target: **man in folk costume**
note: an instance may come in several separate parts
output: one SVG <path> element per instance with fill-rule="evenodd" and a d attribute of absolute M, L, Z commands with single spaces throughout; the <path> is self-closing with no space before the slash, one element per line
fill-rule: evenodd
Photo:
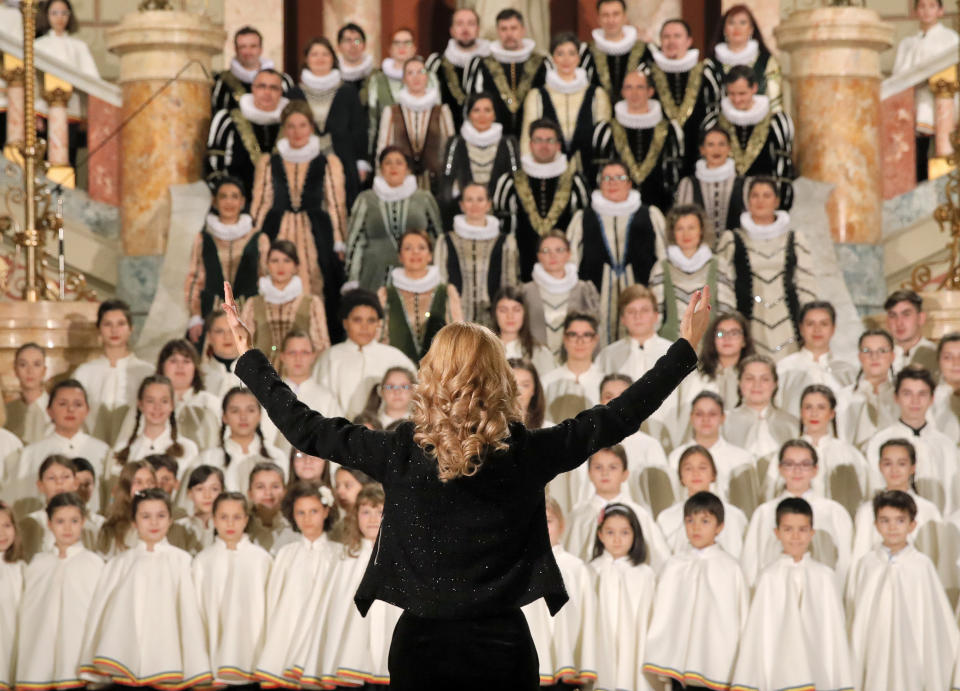
<path fill-rule="evenodd" d="M 716 82 L 712 71 L 706 69 L 706 61 L 701 61 L 698 49 L 692 48 L 693 40 L 689 26 L 683 19 L 675 18 L 663 23 L 660 34 L 660 49 L 648 45 L 648 57 L 645 61 L 657 97 L 667 118 L 684 132 L 684 142 L 692 143 L 697 141 L 700 128 L 709 111 L 720 98 L 720 85 Z M 681 175 L 692 174 L 698 153 L 693 144 L 685 146 Z"/>
<path fill-rule="evenodd" d="M 252 189 L 256 164 L 263 155 L 270 155 L 279 136 L 281 128 L 280 115 L 289 101 L 283 94 L 283 75 L 272 69 L 264 69 L 253 80 L 252 93 L 241 96 L 237 104 L 216 112 L 212 119 L 207 144 L 207 156 L 208 182 L 213 186 L 219 177 L 225 175 L 234 177 L 243 182 L 247 190 Z"/>
<path fill-rule="evenodd" d="M 435 74 L 439 87 L 441 102 L 449 107 L 457 131 L 463 123 L 465 101 L 466 103 L 465 78 L 469 64 L 476 58 L 484 58 L 490 54 L 490 45 L 488 40 L 479 38 L 479 16 L 474 10 L 462 8 L 455 11 L 451 21 L 450 33 L 451 37 L 445 50 L 441 53 L 433 53 L 427 58 L 426 69 Z"/>
<path fill-rule="evenodd" d="M 361 26 L 354 23 L 347 23 L 339 29 L 337 34 L 338 52 L 338 65 L 343 83 L 356 87 L 362 105 L 366 108 L 368 104 L 367 93 L 367 86 L 374 69 L 373 58 L 366 50 L 366 35 Z"/>
<path fill-rule="evenodd" d="M 590 207 L 576 212 L 568 228 L 568 234 L 575 261 L 578 265 L 580 279 L 593 282 L 600 294 L 600 324 L 610 332 L 604 335 L 604 342 L 612 343 L 618 340 L 622 328 L 618 319 L 618 303 L 621 292 L 628 286 L 636 283 L 646 284 L 655 261 L 663 253 L 664 217 L 658 209 L 644 202 L 643 196 L 632 187 L 626 164 L 618 161 L 611 161 L 602 167 L 599 178 L 599 189 L 592 191 Z"/>
<path fill-rule="evenodd" d="M 581 64 L 587 71 L 593 83 L 603 88 L 607 93 L 612 103 L 619 97 L 626 76 L 637 70 L 646 52 L 646 43 L 638 39 L 637 28 L 627 23 L 626 4 L 625 0 L 597 0 L 598 19 L 600 26 L 592 31 L 592 42 L 581 44 Z"/>
<path fill-rule="evenodd" d="M 724 81 L 727 94 L 721 99 L 719 108 L 704 121 L 704 130 L 718 126 L 729 134 L 737 176 L 752 176 L 763 175 L 773 177 L 777 183 L 782 209 L 789 209 L 792 204 L 792 180 L 796 177 L 792 160 L 793 126 L 791 118 L 785 111 L 771 111 L 769 97 L 757 95 L 758 85 L 753 71 L 748 66 L 734 66 L 727 74 Z"/>
<path fill-rule="evenodd" d="M 262 57 L 262 34 L 256 29 L 250 26 L 243 26 L 234 35 L 235 56 L 231 60 L 229 69 L 218 74 L 214 79 L 211 95 L 212 112 L 216 113 L 220 110 L 236 106 L 242 96 L 251 92 L 254 79 L 261 70 L 276 69 L 273 60 Z M 294 80 L 284 73 L 277 72 L 282 78 L 284 95 L 295 88 Z"/>
<path fill-rule="evenodd" d="M 490 54 L 485 57 L 476 57 L 469 65 L 465 77 L 466 93 L 489 92 L 493 94 L 497 121 L 503 125 L 505 135 L 513 135 L 519 139 L 521 133 L 524 101 L 529 91 L 544 85 L 546 74 L 546 59 L 544 55 L 535 52 L 535 42 L 526 37 L 523 14 L 513 9 L 506 9 L 497 14 L 496 23 L 498 40 L 490 44 Z"/>
<path fill-rule="evenodd" d="M 680 171 L 683 161 L 684 142 L 682 129 L 664 116 L 661 103 L 651 98 L 653 91 L 648 75 L 640 71 L 631 71 L 624 79 L 621 93 L 624 98 L 614 105 L 614 118 L 597 126 L 594 136 L 595 147 L 604 158 L 623 160 L 634 186 L 638 187 L 642 200 L 665 213 L 673 204 L 673 198 L 681 178 Z"/>
<path fill-rule="evenodd" d="M 499 213 L 509 217 L 507 232 L 513 232 L 519 252 L 521 281 L 530 281 L 533 267 L 537 260 L 539 238 L 554 228 L 567 228 L 576 211 L 587 207 L 589 199 L 585 182 L 579 173 L 577 159 L 569 160 L 561 152 L 562 136 L 559 124 L 541 118 L 530 125 L 531 153 L 521 156 L 521 169 L 514 174 L 504 173 L 497 182 L 494 198 L 494 204 Z"/>

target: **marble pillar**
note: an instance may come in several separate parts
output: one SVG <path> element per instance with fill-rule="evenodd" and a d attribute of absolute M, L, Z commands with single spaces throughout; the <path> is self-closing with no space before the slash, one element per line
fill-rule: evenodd
<path fill-rule="evenodd" d="M 117 26 L 107 29 L 108 48 L 121 57 L 119 84 L 123 95 L 122 118 L 133 117 L 121 133 L 121 204 L 123 249 L 126 256 L 160 255 L 164 253 L 169 221 L 169 186 L 196 181 L 202 177 L 206 138 L 210 120 L 211 57 L 222 49 L 224 32 L 204 16 L 175 11 L 146 11 L 126 16 Z"/>
<path fill-rule="evenodd" d="M 883 100 L 881 104 L 881 109 L 882 195 L 884 200 L 892 199 L 914 189 L 917 185 L 915 160 L 916 144 L 915 133 L 914 88 L 910 87 Z"/>
<path fill-rule="evenodd" d="M 323 20 L 324 34 L 336 47 L 337 43 L 337 33 L 340 27 L 347 23 L 355 23 L 363 29 L 366 35 L 367 51 L 373 56 L 375 61 L 379 64 L 381 50 L 381 0 L 326 0 L 323 7 Z"/>
<path fill-rule="evenodd" d="M 4 55 L 2 76 L 6 83 L 6 94 L 8 102 L 6 116 L 6 144 L 5 151 L 10 160 L 19 160 L 18 156 L 12 155 L 12 144 L 24 141 L 24 80 L 25 74 L 22 62 L 12 56 Z"/>
<path fill-rule="evenodd" d="M 120 170 L 121 166 L 120 145 L 120 136 L 114 134 L 122 121 L 120 108 L 92 96 L 88 96 L 87 108 L 88 116 L 88 150 L 91 154 L 87 162 L 88 172 L 88 194 L 93 199 L 119 208 L 121 202 L 120 187 Z"/>
<path fill-rule="evenodd" d="M 857 259 L 842 264 L 854 301 L 862 311 L 882 305 L 883 296 L 867 290 L 869 275 L 883 275 L 881 236 L 882 192 L 880 130 L 880 54 L 892 45 L 893 27 L 881 21 L 875 11 L 857 7 L 824 7 L 815 9 L 796 11 L 774 30 L 780 49 L 790 55 L 790 69 L 787 76 L 793 93 L 795 132 L 794 148 L 800 175 L 836 185 L 827 203 L 831 234 L 836 243 L 849 246 L 842 253 Z"/>

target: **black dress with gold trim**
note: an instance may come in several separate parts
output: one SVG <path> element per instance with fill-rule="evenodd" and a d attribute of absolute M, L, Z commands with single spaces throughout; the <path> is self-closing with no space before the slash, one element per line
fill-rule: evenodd
<path fill-rule="evenodd" d="M 525 61 L 516 63 L 499 62 L 493 55 L 474 59 L 467 68 L 467 74 L 464 81 L 466 94 L 486 92 L 493 96 L 497 122 L 503 125 L 505 134 L 519 138 L 521 133 L 524 100 L 531 89 L 544 86 L 546 74 L 546 57 L 540 54 L 534 53 Z"/>
<path fill-rule="evenodd" d="M 280 134 L 281 124 L 256 124 L 245 118 L 238 107 L 217 111 L 212 119 L 207 143 L 206 178 L 212 190 L 217 178 L 225 175 L 238 178 L 245 184 L 247 194 L 251 194 L 256 164 L 262 155 L 270 155 Z"/>
<path fill-rule="evenodd" d="M 581 61 L 580 65 L 587 71 L 592 83 L 604 89 L 613 104 L 620 99 L 623 82 L 627 74 L 637 70 L 647 53 L 647 45 L 642 41 L 636 39 L 629 51 L 619 54 L 606 53 L 595 40 L 589 43 L 583 42 L 580 49 Z"/>

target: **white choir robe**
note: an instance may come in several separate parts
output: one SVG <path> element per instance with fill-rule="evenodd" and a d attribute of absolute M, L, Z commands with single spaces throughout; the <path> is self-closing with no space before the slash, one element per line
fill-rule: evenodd
<path fill-rule="evenodd" d="M 329 579 L 340 545 L 331 542 L 325 534 L 311 542 L 298 533 L 298 539 L 281 547 L 276 553 L 266 591 L 267 617 L 263 647 L 256 664 L 256 678 L 263 683 L 283 686 L 298 685 L 296 678 L 288 674 L 293 671 L 295 647 L 303 640 L 301 634 L 312 622 L 313 611 L 309 606 L 311 599 L 323 595 L 323 585 Z"/>
<path fill-rule="evenodd" d="M 535 343 L 532 354 L 526 359 L 530 360 L 536 369 L 539 377 L 541 378 L 558 365 L 552 352 L 544 345 Z M 504 343 L 505 352 L 507 359 L 523 359 L 524 355 L 521 343 L 519 339 L 515 339 Z"/>
<path fill-rule="evenodd" d="M 730 479 L 743 469 L 747 467 L 756 468 L 756 458 L 747 450 L 728 442 L 721 433 L 712 446 L 706 447 L 713 458 L 717 473 L 715 484 L 717 490 L 716 494 L 725 500 L 729 495 L 729 489 Z M 675 496 L 683 496 L 684 492 L 679 480 L 679 461 L 684 451 L 698 442 L 688 441 L 677 447 L 670 454 L 667 463 L 671 471 L 671 478 L 674 483 Z"/>
<path fill-rule="evenodd" d="M 673 554 L 690 547 L 685 529 L 684 516 L 684 504 L 689 495 L 685 489 L 681 500 L 677 503 L 661 512 L 657 517 L 657 524 L 661 531 L 669 548 Z M 747 528 L 748 520 L 743 511 L 721 498 L 724 509 L 724 525 L 723 529 L 715 540 L 725 551 L 736 559 L 740 558 L 742 550 L 744 534 Z"/>
<path fill-rule="evenodd" d="M 326 417 L 344 417 L 343 410 L 335 394 L 330 389 L 311 378 L 298 385 L 288 379 L 283 379 L 297 396 L 299 400 L 312 409 L 322 414 Z M 283 435 L 278 430 L 274 436 L 266 440 L 282 452 L 289 452 L 291 445 Z"/>
<path fill-rule="evenodd" d="M 49 401 L 49 395 L 45 390 L 42 395 L 24 408 L 22 428 L 23 434 L 20 440 L 26 445 L 36 442 L 52 433 L 54 429 L 53 424 L 47 412 Z M 10 423 L 10 410 L 8 406 L 8 426 Z M 0 473 L 0 479 L 2 479 L 2 473 Z"/>
<path fill-rule="evenodd" d="M 934 394 L 934 402 L 927 414 L 927 420 L 932 423 L 935 428 L 949 437 L 955 443 L 960 442 L 960 393 L 955 393 L 953 388 L 944 382 L 936 387 Z"/>
<path fill-rule="evenodd" d="M 881 384 L 878 391 L 874 392 L 872 384 L 862 377 L 857 383 L 846 387 L 835 393 L 837 397 L 837 416 L 838 436 L 862 449 L 877 431 L 895 423 L 899 417 L 899 408 L 896 404 L 892 380 L 888 379 Z"/>
<path fill-rule="evenodd" d="M 770 457 L 775 461 L 781 445 L 786 441 L 797 437 L 799 433 L 799 420 L 793 415 L 769 405 L 759 412 L 745 405 L 741 405 L 728 412 L 722 428 L 722 435 L 733 444 L 745 449 L 757 458 Z"/>
<path fill-rule="evenodd" d="M 107 562 L 96 588 L 89 612 L 81 656 L 81 678 L 93 682 L 112 681 L 129 685 L 178 688 L 213 682 L 199 606 L 191 575 L 191 557 L 163 540 L 149 552 L 143 541 Z"/>
<path fill-rule="evenodd" d="M 749 588 L 737 561 L 716 544 L 701 549 L 683 550 L 669 559 L 658 580 L 644 661 L 644 673 L 713 688 L 725 688 L 731 676 L 741 634 L 747 619 L 749 603 Z"/>
<path fill-rule="evenodd" d="M 273 555 L 284 545 L 296 540 L 286 540 L 287 535 L 300 536 L 294 532 L 280 512 L 274 517 L 270 526 L 266 526 L 254 510 L 251 516 L 247 531 L 252 541 Z"/>
<path fill-rule="evenodd" d="M 171 527 L 168 541 L 173 545 L 187 552 L 192 556 L 196 556 L 202 551 L 215 543 L 216 539 L 212 516 L 207 524 L 200 518 L 194 515 L 189 515 L 176 519 Z"/>
<path fill-rule="evenodd" d="M 784 554 L 763 570 L 757 583 L 746 624 L 740 642 L 740 649 L 730 688 L 769 691 L 781 689 L 853 690 L 854 666 L 847 638 L 842 596 L 833 570 L 805 554 L 799 562 Z"/>
<path fill-rule="evenodd" d="M 605 374 L 595 362 L 588 370 L 578 375 L 574 373 L 564 364 L 552 370 L 541 378 L 547 407 L 547 418 L 560 422 L 598 404 L 600 400 L 600 384 Z"/>
<path fill-rule="evenodd" d="M 32 496 L 36 493 L 35 484 L 38 476 L 35 471 L 31 481 L 21 478 L 19 468 L 23 445 L 19 438 L 8 430 L 0 427 L 0 499 L 12 507 L 19 516 L 37 507 L 29 502 L 21 506 L 24 496 Z"/>
<path fill-rule="evenodd" d="M 118 360 L 116 366 L 112 366 L 106 357 L 102 356 L 79 365 L 73 375 L 84 387 L 90 411 L 86 421 L 86 429 L 94 436 L 109 444 L 117 442 L 121 424 L 129 408 L 135 408 L 137 404 L 137 393 L 142 380 L 155 372 L 155 367 L 131 354 Z"/>
<path fill-rule="evenodd" d="M 12 675 L 17 649 L 17 614 L 23 591 L 25 565 L 23 561 L 7 562 L 0 556 L 0 689 L 8 689 L 13 687 L 14 680 Z"/>
<path fill-rule="evenodd" d="M 642 666 L 648 641 L 647 633 L 656 587 L 656 577 L 652 569 L 645 564 L 633 565 L 627 557 L 615 558 L 607 550 L 590 562 L 589 566 L 595 577 L 597 597 L 597 688 L 631 691 L 653 691 L 643 672 Z"/>
<path fill-rule="evenodd" d="M 817 384 L 827 386 L 836 396 L 843 387 L 853 383 L 857 373 L 857 367 L 829 352 L 817 359 L 811 351 L 802 348 L 798 351 L 787 355 L 777 363 L 778 385 L 775 400 L 777 406 L 799 418 L 802 392 L 808 385 Z"/>
<path fill-rule="evenodd" d="M 78 677 L 83 633 L 97 584 L 104 567 L 103 559 L 78 542 L 66 549 L 66 557 L 61 559 L 56 548 L 37 555 L 30 564 L 25 573 L 25 587 L 20 607 L 18 656 L 16 668 L 17 684 L 33 689 L 61 689 L 70 685 L 83 687 L 84 683 Z"/>
<path fill-rule="evenodd" d="M 36 486 L 40 466 L 49 455 L 59 454 L 69 458 L 82 457 L 90 462 L 95 472 L 95 489 L 87 506 L 90 513 L 99 513 L 106 505 L 105 497 L 103 488 L 106 464 L 112 459 L 111 449 L 107 444 L 79 430 L 73 437 L 68 438 L 54 432 L 43 439 L 25 447 L 21 453 L 17 471 L 18 483 L 22 497 L 29 496 L 37 498 L 43 506 L 42 496 Z"/>
<path fill-rule="evenodd" d="M 900 691 L 933 691 L 950 688 L 960 637 L 955 618 L 931 560 L 909 544 L 894 556 L 883 546 L 873 549 L 859 561 L 851 572 L 846 592 L 851 647 L 855 662 L 855 684 L 858 689 L 896 689 Z"/>
<path fill-rule="evenodd" d="M 784 492 L 775 498 L 760 505 L 752 516 L 745 537 L 740 561 L 748 584 L 752 587 L 763 568 L 774 561 L 782 552 L 781 545 L 775 534 L 777 505 L 784 499 L 795 495 Z M 839 581 L 843 583 L 851 564 L 851 554 L 853 538 L 853 523 L 849 514 L 838 502 L 817 495 L 809 489 L 802 496 L 811 506 L 814 518 L 813 525 L 816 534 L 814 540 L 815 546 L 821 533 L 830 541 L 832 549 L 836 551 L 836 563 L 828 565 L 836 571 Z M 822 558 L 828 555 L 818 555 Z"/>
<path fill-rule="evenodd" d="M 189 439 L 195 443 L 201 452 L 217 444 L 222 416 L 221 398 L 205 389 L 197 392 L 189 388 L 175 404 L 175 411 L 178 427 L 178 436 Z M 136 406 L 131 406 L 124 419 L 117 440 L 124 441 L 130 438 L 136 417 Z"/>
<path fill-rule="evenodd" d="M 236 359 L 231 364 L 229 369 L 213 357 L 204 357 L 201 362 L 200 370 L 205 390 L 214 394 L 220 401 L 231 388 L 243 386 L 242 381 L 234 374 Z"/>
<path fill-rule="evenodd" d="M 811 444 L 817 452 L 818 470 L 811 482 L 811 489 L 820 496 L 833 498 L 830 485 L 830 477 L 839 466 L 849 466 L 856 474 L 857 488 L 863 496 L 867 496 L 869 469 L 866 459 L 860 451 L 850 443 L 832 436 L 823 436 L 817 443 L 807 434 L 799 437 Z M 767 470 L 766 486 L 768 499 L 783 492 L 784 481 L 779 470 L 779 464 L 769 463 Z"/>
<path fill-rule="evenodd" d="M 882 545 L 882 537 L 876 528 L 872 500 L 863 503 L 858 509 L 854 517 L 854 539 L 851 564 L 855 564 L 870 551 Z M 908 543 L 913 544 L 922 527 L 929 522 L 941 522 L 942 514 L 933 503 L 911 491 L 907 492 L 913 499 L 917 506 L 916 529 L 908 535 Z"/>
<path fill-rule="evenodd" d="M 246 494 L 249 487 L 250 473 L 257 463 L 272 462 L 280 466 L 286 483 L 289 464 L 288 456 L 271 444 L 261 445 L 259 438 L 255 436 L 245 451 L 239 444 L 231 439 L 227 429 L 227 436 L 222 445 L 207 450 L 201 454 L 197 465 L 209 465 L 222 469 L 224 473 L 225 490 L 230 491 L 238 491 Z M 230 464 L 226 464 L 226 454 L 230 455 Z"/>
<path fill-rule="evenodd" d="M 564 536 L 564 546 L 568 552 L 588 562 L 592 557 L 598 526 L 598 520 L 601 512 L 608 504 L 619 503 L 628 506 L 636 514 L 647 550 L 648 557 L 646 561 L 657 573 L 670 555 L 670 551 L 651 513 L 644 507 L 632 501 L 622 485 L 618 496 L 608 502 L 595 493 L 587 500 L 578 505 L 570 514 L 566 523 L 568 527 Z"/>
<path fill-rule="evenodd" d="M 211 545 L 198 554 L 192 565 L 192 575 L 205 631 L 215 684 L 247 684 L 255 682 L 254 667 L 262 646 L 266 619 L 266 591 L 272 560 L 269 554 L 244 535 L 234 550 L 228 549 L 226 543 L 219 538 Z"/>
<path fill-rule="evenodd" d="M 164 430 L 156 439 L 149 439 L 142 432 L 143 423 L 141 420 L 141 430 L 134 439 L 130 447 L 127 462 L 141 460 L 150 455 L 166 453 L 169 447 L 173 445 L 172 428 L 168 422 Z M 199 458 L 199 451 L 197 445 L 192 441 L 178 434 L 177 442 L 181 445 L 183 453 L 175 459 L 179 466 L 178 478 L 184 488 L 180 491 L 185 491 L 185 480 L 188 470 L 196 465 Z M 114 457 L 106 464 L 105 477 L 110 478 L 118 476 L 123 465 Z M 127 447 L 127 439 L 120 439 L 114 447 L 114 453 L 118 452 Z"/>
<path fill-rule="evenodd" d="M 418 367 L 397 348 L 375 341 L 361 347 L 348 339 L 327 349 L 320 355 L 316 367 L 318 382 L 334 393 L 345 416 L 352 419 L 363 410 L 373 386 L 380 383 L 385 372 L 392 367 L 404 367 L 416 374 Z"/>
<path fill-rule="evenodd" d="M 555 545 L 552 549 L 570 599 L 555 616 L 551 616 L 545 602 L 542 598 L 521 608 L 526 619 L 538 654 L 540 683 L 544 685 L 552 685 L 562 681 L 586 683 L 597 679 L 598 650 L 599 640 L 598 635 L 597 600 L 594 583 L 594 571 L 579 558 L 569 553 L 560 545 Z"/>
<path fill-rule="evenodd" d="M 871 494 L 884 486 L 884 480 L 879 471 L 879 450 L 883 443 L 891 439 L 902 438 L 914 445 L 917 459 L 915 477 L 918 493 L 935 503 L 942 513 L 950 513 L 954 507 L 960 507 L 960 488 L 954 486 L 958 481 L 957 467 L 960 460 L 956 444 L 947 436 L 928 423 L 921 429 L 918 436 L 912 428 L 900 421 L 892 425 L 876 432 L 867 445 L 865 453 L 870 470 L 870 488 Z"/>
<path fill-rule="evenodd" d="M 45 509 L 40 509 L 29 514 L 18 524 L 25 558 L 31 564 L 34 557 L 54 549 L 55 545 L 55 537 L 49 526 L 48 516 Z M 96 549 L 98 533 L 103 521 L 102 517 L 92 520 L 89 516 L 84 522 L 81 539 L 82 545 L 88 549 L 92 550 Z"/>

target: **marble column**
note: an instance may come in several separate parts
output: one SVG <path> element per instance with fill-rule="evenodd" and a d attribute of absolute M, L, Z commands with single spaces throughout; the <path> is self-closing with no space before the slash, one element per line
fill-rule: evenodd
<path fill-rule="evenodd" d="M 790 69 L 787 77 L 792 88 L 796 132 L 794 149 L 800 174 L 811 179 L 834 184 L 835 188 L 827 203 L 831 234 L 837 245 L 837 254 L 855 302 L 862 313 L 878 309 L 882 304 L 885 291 L 881 237 L 882 192 L 880 130 L 880 54 L 892 45 L 893 27 L 881 21 L 878 14 L 872 10 L 856 7 L 824 7 L 815 9 L 796 11 L 774 30 L 780 49 L 790 55 Z"/>
<path fill-rule="evenodd" d="M 24 140 L 24 91 L 25 73 L 22 61 L 4 54 L 2 76 L 6 83 L 7 106 L 6 121 L 6 142 L 5 151 L 9 160 L 20 160 L 18 155 L 13 154 L 13 144 Z"/>
<path fill-rule="evenodd" d="M 107 30 L 107 43 L 110 50 L 120 56 L 120 83 L 123 95 L 122 118 L 131 118 L 121 133 L 121 205 L 123 250 L 126 256 L 163 255 L 165 248 L 169 219 L 169 186 L 201 180 L 207 132 L 210 120 L 211 57 L 222 50 L 224 32 L 205 16 L 176 11 L 146 11 L 126 16 L 118 25 Z"/>

